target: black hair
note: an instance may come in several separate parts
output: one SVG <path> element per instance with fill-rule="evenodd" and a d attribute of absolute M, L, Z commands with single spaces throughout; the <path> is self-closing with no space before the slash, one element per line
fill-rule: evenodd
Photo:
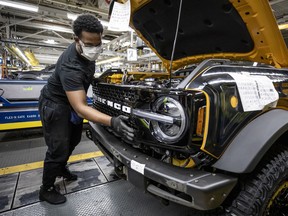
<path fill-rule="evenodd" d="M 78 37 L 80 37 L 83 30 L 84 31 L 94 33 L 103 33 L 103 27 L 101 23 L 94 15 L 88 14 L 82 14 L 77 17 L 77 18 L 73 23 L 73 30 L 74 34 Z"/>

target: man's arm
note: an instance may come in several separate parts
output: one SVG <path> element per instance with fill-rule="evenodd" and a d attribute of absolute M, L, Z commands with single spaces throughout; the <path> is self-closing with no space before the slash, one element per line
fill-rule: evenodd
<path fill-rule="evenodd" d="M 105 114 L 96 110 L 91 107 L 89 107 L 87 103 L 86 94 L 84 90 L 78 90 L 76 91 L 66 91 L 66 94 L 70 103 L 74 110 L 78 115 L 78 116 L 86 119 L 93 122 L 97 123 L 101 123 L 108 126 L 111 126 L 111 116 Z"/>
<path fill-rule="evenodd" d="M 100 123 L 112 127 L 114 131 L 115 131 L 120 135 L 132 141 L 134 138 L 134 129 L 130 127 L 124 122 L 128 120 L 128 117 L 123 116 L 121 115 L 116 117 L 112 117 L 96 110 L 88 106 L 86 99 L 86 94 L 84 90 L 79 90 L 75 91 L 66 91 L 66 94 L 70 103 L 77 115 L 88 120 L 96 123 Z"/>

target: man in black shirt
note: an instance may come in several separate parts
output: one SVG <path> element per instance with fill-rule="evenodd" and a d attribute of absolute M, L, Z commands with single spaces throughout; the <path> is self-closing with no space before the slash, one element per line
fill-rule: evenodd
<path fill-rule="evenodd" d="M 103 27 L 97 18 L 92 15 L 86 14 L 82 14 L 73 22 L 73 30 L 75 34 L 75 42 L 68 47 L 63 53 L 58 60 L 54 72 L 49 79 L 47 84 L 43 88 L 39 100 L 39 110 L 43 127 L 45 141 L 48 148 L 44 162 L 42 184 L 39 194 L 39 199 L 44 200 L 52 204 L 58 204 L 66 202 L 66 197 L 58 192 L 54 185 L 57 176 L 62 176 L 68 180 L 77 180 L 77 175 L 71 173 L 66 166 L 68 159 L 75 147 L 81 140 L 83 121 L 84 118 L 90 121 L 100 123 L 109 126 L 120 135 L 124 136 L 128 139 L 133 140 L 133 129 L 127 126 L 124 121 L 127 120 L 124 116 L 112 117 L 87 106 L 86 95 L 89 86 L 92 81 L 95 70 L 95 61 L 101 52 L 101 38 L 103 31 Z"/>

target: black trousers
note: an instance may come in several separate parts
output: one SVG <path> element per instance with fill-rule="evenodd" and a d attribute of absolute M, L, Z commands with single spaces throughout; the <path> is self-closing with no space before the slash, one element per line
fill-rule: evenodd
<path fill-rule="evenodd" d="M 50 100 L 40 96 L 39 101 L 39 112 L 43 127 L 43 131 L 46 144 L 48 148 L 45 156 L 43 174 L 42 183 L 45 188 L 49 188 L 54 185 L 55 180 L 57 176 L 61 176 L 62 172 L 65 168 L 70 155 L 80 141 L 83 127 L 83 123 L 76 125 L 70 122 L 71 114 L 71 110 L 70 106 L 66 104 L 56 103 Z"/>

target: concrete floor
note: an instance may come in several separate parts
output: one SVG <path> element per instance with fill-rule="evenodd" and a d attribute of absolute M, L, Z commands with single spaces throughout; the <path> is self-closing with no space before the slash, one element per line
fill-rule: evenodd
<path fill-rule="evenodd" d="M 0 176 L 0 189 L 1 193 L 0 198 L 0 212 L 4 212 L 24 206 L 30 205 L 34 203 L 39 202 L 38 195 L 42 177 L 42 168 L 33 170 L 22 172 L 5 175 Z M 76 192 L 84 189 L 114 181 L 118 179 L 114 174 L 112 167 L 108 160 L 104 156 L 96 158 L 93 158 L 82 161 L 71 163 L 69 165 L 69 169 L 74 173 L 78 175 L 78 180 L 69 182 L 62 179 L 64 178 L 58 178 L 56 182 L 56 186 L 60 187 L 60 192 L 63 194 L 68 194 Z"/>
<path fill-rule="evenodd" d="M 31 129 L 27 130 L 0 132 L 0 168 L 2 169 L 19 165 L 23 165 L 44 160 L 45 153 L 47 149 L 44 140 L 41 129 Z M 42 168 L 21 172 L 17 172 L 5 175 L 0 175 L 0 212 L 4 212 L 24 206 L 30 205 L 39 201 L 38 196 L 42 178 Z M 66 182 L 61 178 L 57 179 L 56 185 L 60 188 L 60 193 L 67 194 L 82 190 L 91 187 L 119 179 L 115 175 L 112 166 L 104 156 L 101 157 L 91 158 L 85 160 L 69 163 L 69 169 L 74 173 L 78 175 L 78 180 L 73 182 Z M 76 148 L 73 153 L 73 155 L 99 151 L 95 144 L 87 138 L 84 131 L 83 131 L 81 143 Z"/>
<path fill-rule="evenodd" d="M 68 201 L 60 205 L 51 205 L 45 202 L 40 202 L 38 196 L 42 175 L 42 168 L 21 172 L 4 175 L 0 175 L 0 215 L 15 216 L 53 215 L 93 215 L 102 216 L 107 215 L 132 216 L 149 215 L 156 216 L 161 215 L 170 216 L 195 216 L 203 214 L 190 208 L 184 207 L 177 204 L 171 203 L 167 206 L 161 203 L 159 199 L 138 189 L 128 182 L 119 179 L 114 175 L 113 167 L 104 156 L 100 156 L 80 161 L 69 163 L 69 169 L 73 172 L 78 175 L 78 180 L 73 182 L 64 181 L 62 178 L 58 178 L 56 184 L 59 188 L 61 193 L 67 197 Z M 32 131 L 0 133 L 0 168 L 39 161 L 44 159 L 46 148 L 41 131 Z M 85 134 L 83 131 L 82 141 L 76 148 L 73 154 L 80 154 L 88 152 L 99 151 L 93 142 L 86 138 Z"/>

